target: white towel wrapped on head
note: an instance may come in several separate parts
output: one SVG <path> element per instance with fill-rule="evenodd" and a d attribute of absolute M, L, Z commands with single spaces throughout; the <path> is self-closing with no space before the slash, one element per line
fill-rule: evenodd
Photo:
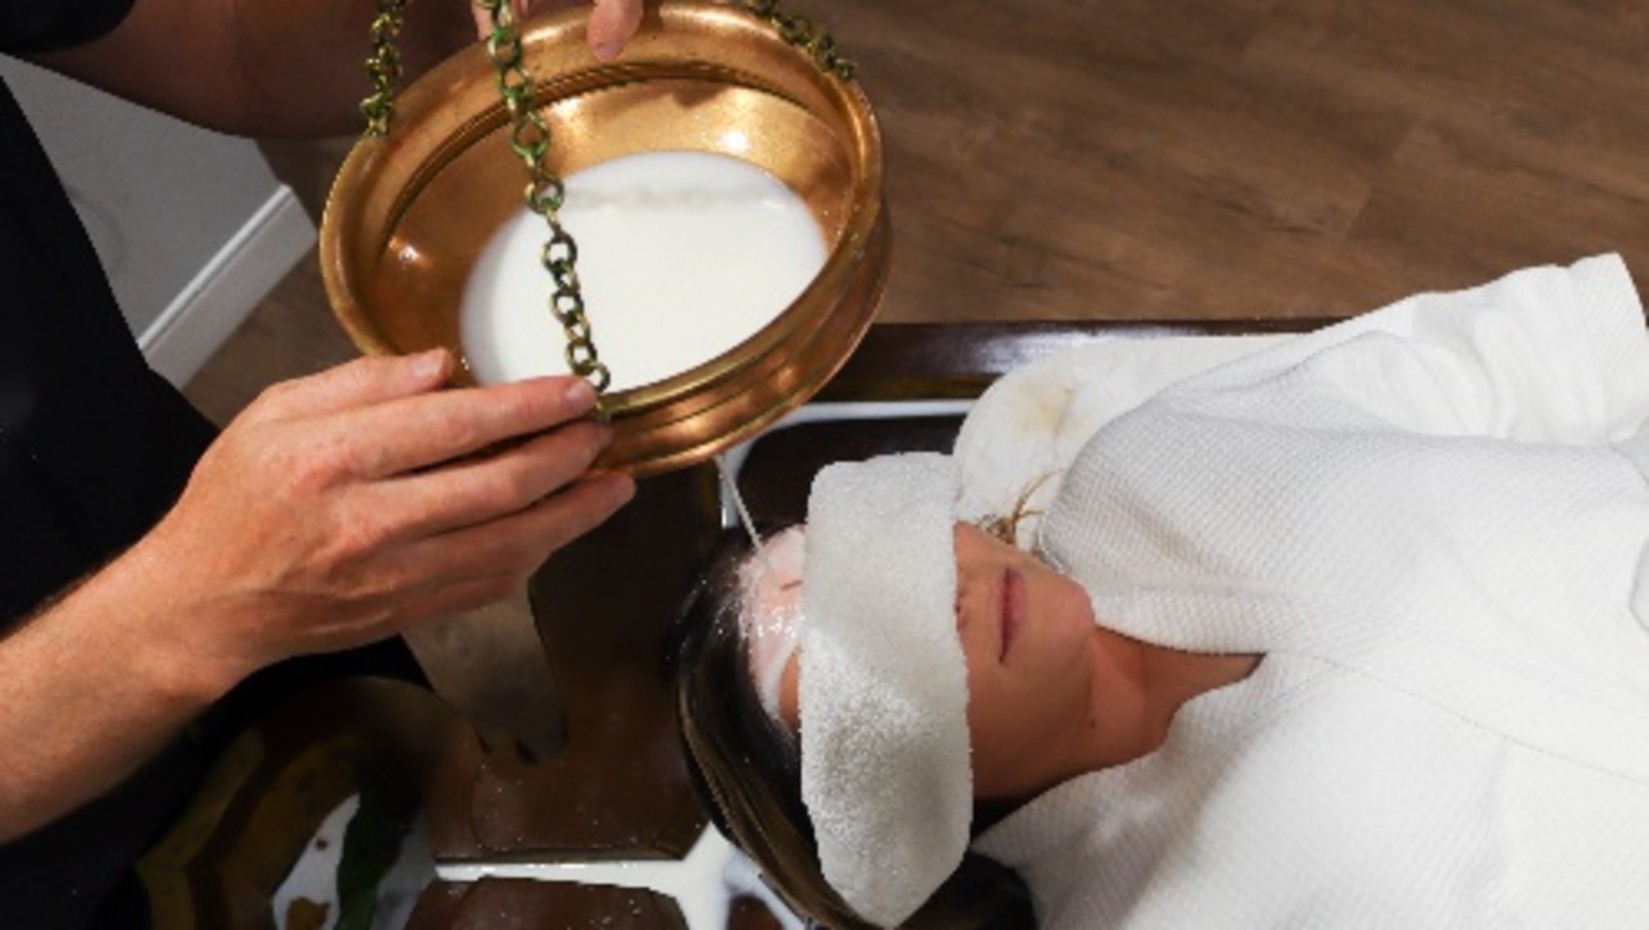
<path fill-rule="evenodd" d="M 957 511 L 959 519 L 977 522 L 1021 513 L 1026 516 L 1016 524 L 1016 543 L 1024 549 L 1033 549 L 1041 518 L 1056 497 L 1065 472 L 1089 437 L 1103 424 L 1136 407 L 1167 386 L 1293 337 L 1285 335 L 1191 336 L 1152 332 L 1129 334 L 1047 356 L 1008 372 L 982 395 L 965 420 L 953 449 L 962 482 Z"/>

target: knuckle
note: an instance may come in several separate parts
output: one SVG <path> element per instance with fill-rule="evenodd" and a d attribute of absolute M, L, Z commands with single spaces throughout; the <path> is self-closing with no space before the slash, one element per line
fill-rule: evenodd
<path fill-rule="evenodd" d="M 242 459 L 246 466 L 246 477 L 252 484 L 262 485 L 256 490 L 271 499 L 292 507 L 301 507 L 318 495 L 323 483 L 308 459 L 291 448 L 274 445 L 261 450 L 250 448 Z"/>
<path fill-rule="evenodd" d="M 498 398 L 496 409 L 501 416 L 512 423 L 524 423 L 544 418 L 546 405 L 543 401 L 541 392 L 533 390 L 531 385 L 514 384 Z"/>
<path fill-rule="evenodd" d="M 243 413 L 243 418 L 256 419 L 264 417 L 279 417 L 286 413 L 299 389 L 295 382 L 283 381 L 264 387 L 254 398 Z"/>
<path fill-rule="evenodd" d="M 334 505 L 325 523 L 327 561 L 344 571 L 355 572 L 361 565 L 386 548 L 395 538 L 394 527 L 390 521 L 377 514 L 354 507 Z M 366 576 L 368 586 L 381 592 L 393 590 L 405 582 L 399 573 L 383 568 L 376 572 Z"/>
<path fill-rule="evenodd" d="M 344 470 L 344 458 L 333 443 L 294 443 L 280 445 L 273 450 L 270 459 L 272 469 L 277 480 L 290 496 L 301 499 L 312 499 L 320 496 L 336 484 Z"/>
<path fill-rule="evenodd" d="M 511 511 L 526 505 L 539 496 L 537 486 L 525 468 L 492 468 L 481 481 L 478 495 L 481 506 L 497 511 Z"/>
<path fill-rule="evenodd" d="M 471 410 L 466 408 L 447 412 L 440 418 L 437 425 L 444 443 L 447 447 L 469 450 L 479 449 L 488 443 L 489 439 L 478 416 Z"/>

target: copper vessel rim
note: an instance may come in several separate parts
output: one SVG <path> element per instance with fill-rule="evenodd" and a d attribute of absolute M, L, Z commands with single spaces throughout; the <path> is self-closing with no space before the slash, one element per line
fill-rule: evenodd
<path fill-rule="evenodd" d="M 801 295 L 753 334 L 723 354 L 662 380 L 609 393 L 605 405 L 616 423 L 662 415 L 672 423 L 715 411 L 727 401 L 716 393 L 770 356 L 784 341 L 806 334 L 806 325 L 824 314 L 846 312 L 834 304 L 850 289 L 883 218 L 881 142 L 874 115 L 858 85 L 812 69 L 808 88 L 825 102 L 829 113 L 807 105 L 783 85 L 786 76 L 794 83 L 801 68 L 770 78 L 728 61 L 672 57 L 674 31 L 718 29 L 739 41 L 767 43 L 800 60 L 806 57 L 744 11 L 720 5 L 672 0 L 661 9 L 662 27 L 639 59 L 560 72 L 533 85 L 541 103 L 555 103 L 651 80 L 707 80 L 770 95 L 802 108 L 834 129 L 852 174 L 838 239 L 831 245 L 825 263 Z M 368 354 L 394 354 L 401 351 L 384 336 L 361 294 L 367 266 L 387 249 L 400 220 L 429 182 L 450 162 L 507 121 L 501 100 L 462 118 L 431 145 L 426 137 L 416 145 L 407 141 L 408 127 L 383 139 L 364 139 L 351 151 L 337 177 L 323 217 L 320 250 L 323 277 L 340 324 L 359 349 Z M 414 126 L 440 109 L 439 89 L 445 82 L 492 78 L 475 56 L 460 55 L 440 65 L 401 94 L 399 119 Z M 367 245 L 344 240 L 368 227 L 368 210 L 358 192 L 377 183 L 389 159 L 412 156 L 419 159 Z M 581 41 L 585 11 L 567 10 L 531 23 L 523 42 L 530 58 L 537 43 Z M 811 385 L 804 395 L 780 394 L 760 419 L 770 420 L 804 402 L 819 385 Z M 829 369 L 838 368 L 868 326 L 871 307 L 862 309 L 851 339 Z M 884 270 L 871 289 L 871 305 L 879 294 Z M 689 449 L 667 457 L 704 458 Z M 728 445 L 713 438 L 692 448 Z M 735 424 L 727 432 L 747 432 Z"/>

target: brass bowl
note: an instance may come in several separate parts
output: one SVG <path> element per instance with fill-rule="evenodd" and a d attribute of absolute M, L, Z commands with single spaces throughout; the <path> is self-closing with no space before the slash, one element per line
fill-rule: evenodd
<path fill-rule="evenodd" d="M 810 55 L 783 40 L 772 26 L 739 8 L 696 0 L 668 0 L 650 13 L 618 61 L 602 64 L 585 48 L 586 9 L 570 9 L 524 24 L 524 61 L 553 134 L 548 165 L 561 176 L 633 152 L 689 150 L 733 155 L 770 172 L 805 201 L 824 234 L 827 261 L 803 293 L 761 330 L 721 356 L 657 382 L 606 394 L 615 440 L 598 465 L 643 475 L 691 465 L 749 437 L 811 397 L 845 361 L 867 329 L 883 291 L 889 258 L 881 143 L 874 115 L 858 86 L 817 68 Z M 399 95 L 388 137 L 364 140 L 351 151 L 332 188 L 319 237 L 322 272 L 336 316 L 359 349 L 368 354 L 405 354 L 445 345 L 463 357 L 458 314 L 466 278 L 492 234 L 520 210 L 527 171 L 507 146 L 508 122 L 490 57 L 480 44 L 435 67 Z M 465 369 L 458 383 L 473 383 Z"/>

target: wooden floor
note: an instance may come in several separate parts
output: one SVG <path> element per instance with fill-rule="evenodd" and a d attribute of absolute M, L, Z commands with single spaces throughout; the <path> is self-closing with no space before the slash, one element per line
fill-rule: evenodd
<path fill-rule="evenodd" d="M 1636 0 L 1031 0 L 835 0 L 809 9 L 861 63 L 861 80 L 879 112 L 886 138 L 896 258 L 881 318 L 894 321 L 1351 315 L 1417 290 L 1473 285 L 1521 266 L 1619 250 L 1644 284 L 1649 274 L 1649 8 Z M 229 416 L 262 383 L 329 364 L 352 354 L 329 317 L 312 261 L 292 276 L 190 387 L 191 396 L 216 416 Z M 316 206 L 343 144 L 276 148 L 277 168 Z"/>
<path fill-rule="evenodd" d="M 1649 6 L 1628 2 L 1549 3 L 1538 0 L 1152 0 L 872 3 L 832 4 L 829 17 L 864 61 L 865 83 L 886 120 L 898 254 L 886 316 L 899 319 L 1348 316 L 1420 289 L 1463 287 L 1531 263 L 1564 262 L 1599 251 L 1620 250 L 1649 282 Z"/>

